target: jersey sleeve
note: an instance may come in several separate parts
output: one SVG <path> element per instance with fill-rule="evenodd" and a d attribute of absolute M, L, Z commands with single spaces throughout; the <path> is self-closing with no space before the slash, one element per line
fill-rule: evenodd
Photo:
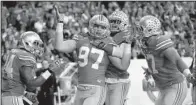
<path fill-rule="evenodd" d="M 27 56 L 21 55 L 19 56 L 18 57 L 18 58 L 20 62 L 21 66 L 29 66 L 34 67 L 36 63 L 35 59 L 32 58 Z"/>
<path fill-rule="evenodd" d="M 12 49 L 11 52 L 11 54 L 15 56 L 17 59 L 17 63 L 18 63 L 22 66 L 35 66 L 36 62 L 36 60 L 34 56 L 28 52 L 24 50 L 20 49 Z"/>
<path fill-rule="evenodd" d="M 174 44 L 170 37 L 171 36 L 163 35 L 165 36 L 161 36 L 156 39 L 156 44 L 155 51 L 161 52 L 162 51 L 163 51 L 168 48 L 173 46 Z"/>
<path fill-rule="evenodd" d="M 19 62 L 21 66 L 29 66 L 34 67 L 36 65 L 36 61 L 35 57 L 31 54 L 27 52 L 22 50 L 16 50 L 18 49 L 12 51 L 14 55 L 16 55 L 18 59 L 18 63 Z"/>

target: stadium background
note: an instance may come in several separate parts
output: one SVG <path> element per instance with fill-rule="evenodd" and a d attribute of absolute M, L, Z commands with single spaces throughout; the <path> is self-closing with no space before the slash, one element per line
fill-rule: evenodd
<path fill-rule="evenodd" d="M 67 2 L 50 2 L 42 1 L 44 2 L 32 1 L 27 2 L 23 1 L 2 1 L 1 4 L 1 61 L 2 67 L 5 61 L 6 55 L 12 48 L 16 48 L 18 46 L 20 38 L 20 34 L 26 31 L 31 30 L 36 31 L 41 37 L 44 42 L 45 52 L 43 57 L 38 61 L 46 60 L 50 62 L 57 61 L 66 62 L 70 60 L 73 61 L 72 54 L 66 54 L 60 53 L 55 50 L 53 45 L 55 34 L 55 30 L 57 22 L 55 11 L 53 8 L 53 4 L 59 5 L 60 12 L 65 14 L 64 23 L 65 21 L 64 34 L 64 38 L 70 38 L 71 36 L 78 35 L 88 32 L 88 20 L 95 14 L 101 13 L 107 16 L 115 10 L 121 9 L 129 15 L 130 23 L 131 24 L 138 21 L 142 16 L 149 14 L 157 16 L 161 21 L 163 26 L 164 34 L 170 35 L 172 39 L 175 43 L 175 47 L 179 53 L 183 57 L 192 57 L 193 48 L 193 44 L 191 43 L 191 39 L 193 32 L 193 24 L 190 19 L 189 14 L 196 13 L 196 5 L 195 1 L 188 1 L 190 2 L 182 1 L 149 1 L 151 2 L 130 1 L 122 2 L 124 1 L 115 2 L 103 1 L 97 2 L 93 1 Z M 133 57 L 132 55 L 133 60 L 130 65 L 132 86 L 131 85 L 130 96 L 132 101 L 138 101 L 139 103 L 133 105 L 144 105 L 146 101 L 140 101 L 136 99 L 144 99 L 140 96 L 145 92 L 140 93 L 141 91 L 137 90 L 133 94 L 134 90 L 134 86 L 140 86 L 135 89 L 142 88 L 140 84 L 143 72 L 137 62 L 141 61 L 137 59 L 141 59 L 144 57 L 139 50 L 137 45 L 135 44 L 132 49 Z M 148 98 L 144 98 L 149 102 L 150 100 Z M 133 67 L 134 63 L 138 66 Z M 186 61 L 186 62 L 190 62 L 190 59 Z M 137 70 L 139 72 L 133 72 Z"/>

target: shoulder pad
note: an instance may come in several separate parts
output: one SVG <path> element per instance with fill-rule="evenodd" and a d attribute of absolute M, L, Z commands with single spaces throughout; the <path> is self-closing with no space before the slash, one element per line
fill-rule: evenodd
<path fill-rule="evenodd" d="M 154 50 L 158 51 L 162 51 L 168 48 L 173 46 L 174 43 L 173 42 L 170 37 L 171 36 L 165 35 L 163 36 L 161 36 L 157 37 L 156 42 L 156 49 Z"/>
<path fill-rule="evenodd" d="M 31 66 L 36 64 L 36 60 L 34 56 L 30 53 L 24 50 L 18 49 L 12 49 L 11 52 L 17 56 L 20 60 L 22 65 L 26 65 Z"/>

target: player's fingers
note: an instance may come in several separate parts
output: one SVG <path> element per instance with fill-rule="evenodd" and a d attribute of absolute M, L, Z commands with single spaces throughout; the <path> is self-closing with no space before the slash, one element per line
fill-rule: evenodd
<path fill-rule="evenodd" d="M 154 87 L 155 87 L 155 82 L 154 81 L 150 81 L 151 86 Z"/>
<path fill-rule="evenodd" d="M 142 69 L 146 71 L 148 68 L 142 66 Z"/>
<path fill-rule="evenodd" d="M 155 87 L 155 82 L 153 82 L 153 87 Z"/>
<path fill-rule="evenodd" d="M 59 10 L 57 5 L 54 5 L 54 6 L 56 13 L 57 17 L 61 17 L 60 16 Z"/>

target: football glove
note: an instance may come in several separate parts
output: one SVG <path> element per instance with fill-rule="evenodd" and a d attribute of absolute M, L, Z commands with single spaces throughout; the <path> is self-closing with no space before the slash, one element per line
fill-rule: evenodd
<path fill-rule="evenodd" d="M 59 6 L 55 5 L 52 7 L 55 9 L 58 22 L 64 23 L 64 14 L 60 14 L 59 11 L 58 7 Z"/>
<path fill-rule="evenodd" d="M 148 80 L 147 81 L 148 84 L 152 87 L 156 87 L 154 79 L 153 80 L 152 76 L 149 76 Z"/>
<path fill-rule="evenodd" d="M 38 103 L 37 95 L 34 93 L 30 92 L 26 92 L 24 96 L 34 104 L 32 105 L 38 105 L 39 101 Z"/>
<path fill-rule="evenodd" d="M 188 82 L 194 84 L 192 85 L 196 85 L 196 79 L 192 74 L 188 74 L 186 78 Z"/>

